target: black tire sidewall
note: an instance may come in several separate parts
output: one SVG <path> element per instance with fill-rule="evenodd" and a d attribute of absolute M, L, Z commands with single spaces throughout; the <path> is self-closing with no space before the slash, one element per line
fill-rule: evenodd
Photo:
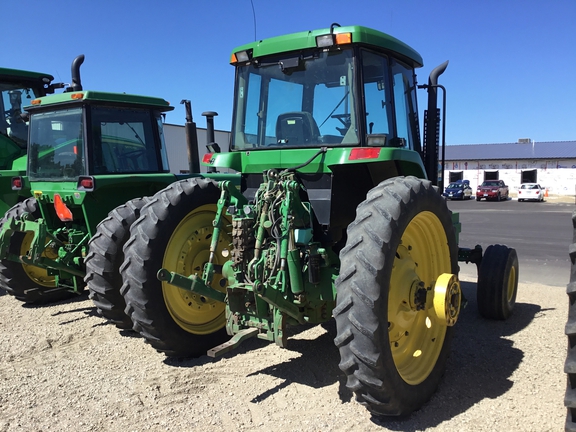
<path fill-rule="evenodd" d="M 357 399 L 373 412 L 385 415 L 405 415 L 417 409 L 428 400 L 435 391 L 442 377 L 450 350 L 453 328 L 447 327 L 444 344 L 433 369 L 424 381 L 416 385 L 407 384 L 397 371 L 390 346 L 388 330 L 388 297 L 390 289 L 390 280 L 396 252 L 402 236 L 412 219 L 421 212 L 430 211 L 438 217 L 448 238 L 452 273 L 457 275 L 458 269 L 457 259 L 458 251 L 450 212 L 445 202 L 432 188 L 427 181 L 409 177 L 385 181 L 375 188 L 390 187 L 392 195 L 401 189 L 396 182 L 407 184 L 411 191 L 398 193 L 402 198 L 390 209 L 387 205 L 390 214 L 401 215 L 390 222 L 380 215 L 379 225 L 384 226 L 389 223 L 390 240 L 378 251 L 368 250 L 372 262 L 376 265 L 383 259 L 383 266 L 375 278 L 361 273 L 355 281 L 355 286 L 366 290 L 364 294 L 367 298 L 376 299 L 371 310 L 369 303 L 355 300 L 349 313 L 357 320 L 361 319 L 367 323 L 366 327 L 378 327 L 373 337 L 363 338 L 363 335 L 356 333 L 356 346 L 351 342 L 340 347 L 342 360 L 341 364 L 349 364 L 354 352 L 372 353 L 379 358 L 376 364 L 371 366 L 361 361 L 357 361 L 357 369 L 353 371 L 348 381 L 357 395 Z M 351 331 L 347 327 L 345 316 L 337 316 L 338 338 L 344 339 L 344 334 Z M 341 254 L 342 267 L 346 273 L 350 267 L 360 267 Z M 373 379 L 384 382 L 381 390 L 362 384 Z M 338 291 L 338 299 L 343 303 L 348 301 L 341 296 L 349 296 L 354 289 L 346 288 L 346 293 Z M 348 236 L 359 235 L 355 230 L 356 221 Z M 372 224 L 372 231 L 378 231 L 376 224 Z M 371 398 L 380 401 L 378 404 L 371 403 Z M 357 220 L 362 218 L 358 209 Z M 371 215 L 375 215 L 379 212 L 371 211 Z M 349 237 L 349 242 L 355 241 Z"/>
<path fill-rule="evenodd" d="M 121 269 L 124 282 L 122 290 L 127 306 L 126 311 L 133 321 L 135 330 L 139 332 L 157 349 L 164 352 L 168 355 L 185 357 L 205 354 L 207 350 L 224 341 L 226 337 L 225 327 L 210 335 L 198 335 L 187 332 L 174 321 L 165 303 L 162 284 L 157 277 L 158 270 L 162 268 L 166 249 L 172 234 L 183 219 L 196 209 L 208 204 L 216 204 L 220 194 L 216 183 L 206 179 L 187 179 L 172 185 L 157 193 L 141 211 L 141 216 L 132 226 L 130 239 L 124 247 L 125 261 Z M 181 189 L 186 191 L 183 193 L 177 192 Z M 148 325 L 151 318 L 153 323 Z"/>

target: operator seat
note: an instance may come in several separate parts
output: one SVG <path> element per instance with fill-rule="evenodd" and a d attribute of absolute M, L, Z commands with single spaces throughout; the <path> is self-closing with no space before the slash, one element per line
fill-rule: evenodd
<path fill-rule="evenodd" d="M 284 113 L 278 116 L 276 126 L 276 138 L 278 144 L 287 144 L 297 146 L 314 144 L 318 142 L 320 134 L 318 126 L 311 113 L 302 111 L 300 112 L 292 112 Z"/>

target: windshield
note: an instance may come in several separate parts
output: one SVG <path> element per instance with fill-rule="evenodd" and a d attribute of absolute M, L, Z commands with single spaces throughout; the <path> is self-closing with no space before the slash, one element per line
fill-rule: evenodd
<path fill-rule="evenodd" d="M 482 186 L 495 187 L 499 186 L 500 184 L 499 182 L 495 181 L 494 181 L 483 182 Z"/>
<path fill-rule="evenodd" d="M 3 161 L 12 159 L 19 156 L 26 149 L 28 134 L 28 123 L 21 115 L 23 111 L 22 107 L 30 104 L 30 100 L 41 95 L 32 88 L 20 84 L 12 83 L 4 83 L 0 82 L 0 111 L 3 115 L 0 118 L 0 135 L 10 138 L 14 145 L 4 145 L 0 146 L 0 159 Z"/>
<path fill-rule="evenodd" d="M 340 51 L 330 52 L 311 51 L 300 55 L 268 57 L 263 61 L 237 67 L 236 102 L 233 125 L 232 150 L 255 149 L 269 147 L 315 147 L 327 144 L 355 144 L 359 143 L 354 110 L 355 91 L 353 85 L 353 53 L 351 49 L 345 49 Z"/>
<path fill-rule="evenodd" d="M 36 113 L 31 115 L 30 126 L 31 130 L 30 135 L 29 173 L 30 179 L 71 180 L 86 173 L 84 153 L 83 124 L 82 107 L 52 112 Z"/>
<path fill-rule="evenodd" d="M 450 184 L 449 184 L 448 188 L 453 189 L 461 189 L 465 186 L 461 183 L 452 183 Z"/>

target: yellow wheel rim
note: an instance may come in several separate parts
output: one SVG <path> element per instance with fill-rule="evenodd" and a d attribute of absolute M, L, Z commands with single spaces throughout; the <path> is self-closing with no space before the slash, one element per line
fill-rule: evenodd
<path fill-rule="evenodd" d="M 26 264 L 22 264 L 23 269 L 27 276 L 37 285 L 49 288 L 55 287 L 55 277 L 48 274 L 47 269 L 42 268 L 32 265 Z M 20 255 L 26 255 L 30 249 L 34 236 L 33 232 L 28 232 L 22 241 Z M 51 249 L 45 249 L 41 256 L 52 259 L 58 258 L 55 254 L 51 253 Z"/>
<path fill-rule="evenodd" d="M 513 299 L 516 285 L 516 270 L 514 266 L 512 266 L 510 270 L 510 273 L 508 278 L 507 289 L 507 303 L 511 303 Z"/>
<path fill-rule="evenodd" d="M 446 235 L 442 224 L 434 213 L 426 211 L 420 213 L 412 219 L 403 234 L 395 258 L 391 275 L 388 302 L 388 325 L 392 356 L 399 374 L 406 383 L 416 385 L 422 382 L 429 376 L 437 362 L 442 349 L 448 325 L 438 320 L 434 309 L 433 288 L 438 277 L 444 273 L 451 273 L 450 253 Z"/>
<path fill-rule="evenodd" d="M 163 266 L 167 270 L 188 276 L 195 274 L 201 277 L 204 266 L 208 261 L 210 244 L 212 239 L 213 227 L 212 223 L 215 217 L 216 205 L 204 205 L 189 213 L 179 224 L 174 231 L 169 241 L 164 255 Z M 176 287 L 162 281 L 162 287 L 164 300 L 170 314 L 176 323 L 185 331 L 196 334 L 211 334 L 225 326 L 225 304 Z M 214 264 L 221 265 L 227 260 L 222 257 L 222 250 L 232 242 L 230 235 L 222 229 Z M 211 287 L 225 293 L 226 280 L 222 275 L 215 273 Z"/>

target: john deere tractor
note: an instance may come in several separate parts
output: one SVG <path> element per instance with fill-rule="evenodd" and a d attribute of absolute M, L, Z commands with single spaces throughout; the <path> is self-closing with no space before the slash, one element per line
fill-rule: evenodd
<path fill-rule="evenodd" d="M 518 282 L 518 262 L 515 250 L 502 246 L 458 248 L 459 217 L 449 211 L 437 185 L 440 123 L 437 106 L 437 79 L 447 64 L 433 70 L 427 85 L 429 101 L 424 124 L 424 144 L 420 143 L 415 68 L 422 66 L 422 57 L 410 47 L 385 33 L 359 26 L 341 27 L 334 23 L 330 28 L 261 40 L 235 49 L 230 60 L 236 71 L 235 96 L 230 152 L 206 154 L 203 164 L 241 172 L 241 187 L 208 179 L 183 179 L 156 194 L 142 209 L 124 249 L 122 292 L 135 327 L 153 347 L 170 355 L 222 355 L 252 336 L 287 346 L 288 327 L 336 320 L 340 367 L 347 377 L 347 386 L 370 411 L 383 415 L 405 415 L 422 406 L 435 391 L 445 368 L 454 328 L 464 302 L 458 276 L 460 260 L 479 265 L 478 298 L 480 313 L 487 318 L 505 319 L 513 312 Z"/>
<path fill-rule="evenodd" d="M 1 114 L 0 119 L 0 215 L 4 214 L 8 209 L 24 198 L 11 188 L 11 180 L 13 176 L 24 175 L 26 168 L 26 156 L 27 146 L 28 124 L 26 116 L 22 107 L 33 99 L 53 93 L 55 88 L 61 88 L 62 84 L 52 83 L 54 77 L 48 74 L 14 69 L 0 68 L 0 110 Z"/>
<path fill-rule="evenodd" d="M 129 226 L 137 217 L 146 198 L 184 176 L 176 176 L 169 171 L 163 133 L 162 114 L 173 109 L 165 99 L 133 95 L 83 90 L 80 79 L 80 68 L 85 56 L 80 56 L 72 63 L 72 85 L 63 93 L 32 99 L 26 109 L 30 118 L 29 152 L 27 176 L 17 176 L 12 179 L 12 189 L 28 190 L 32 197 L 12 207 L 7 213 L 0 235 L 0 284 L 6 291 L 25 302 L 44 302 L 82 292 L 86 283 L 101 314 L 122 328 L 131 328 L 132 324 L 124 312 L 124 301 L 119 292 L 121 281 L 118 269 L 123 260 L 122 247 L 129 235 Z"/>

